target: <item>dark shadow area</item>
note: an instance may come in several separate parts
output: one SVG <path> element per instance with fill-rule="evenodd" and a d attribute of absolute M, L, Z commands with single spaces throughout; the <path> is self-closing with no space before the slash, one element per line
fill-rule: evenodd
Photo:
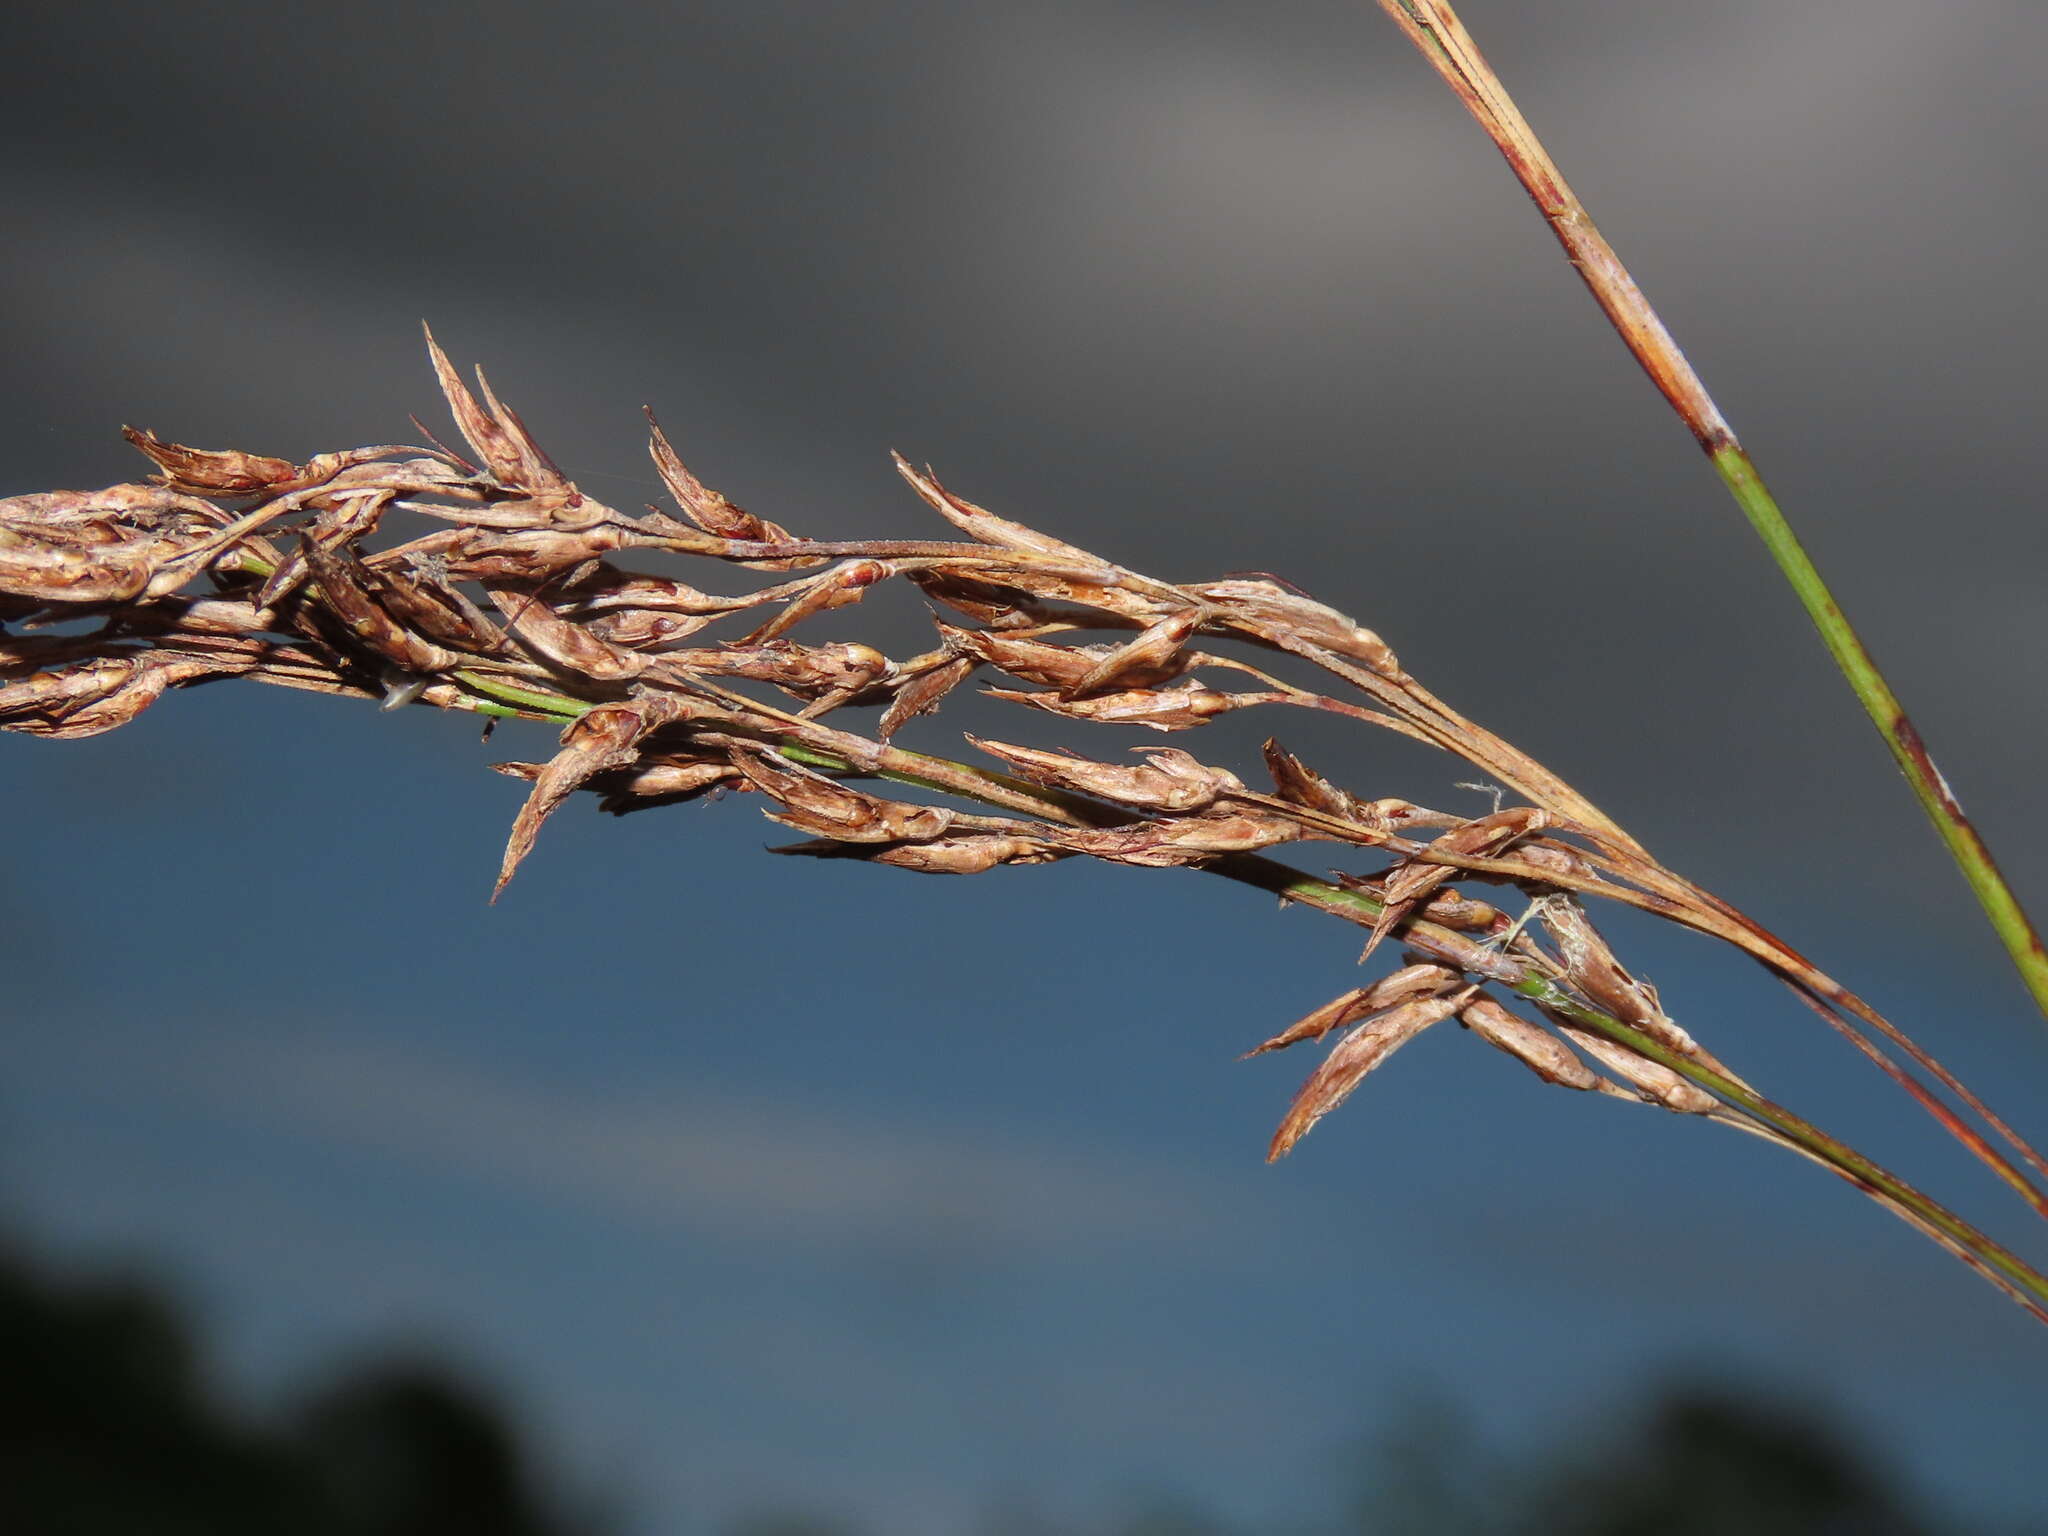
<path fill-rule="evenodd" d="M 1515 1458 L 1488 1451 L 1451 1405 L 1437 1398 L 1416 1401 L 1364 1451 L 1345 1518 L 1334 1530 L 1359 1536 L 1797 1536 L 1964 1536 L 1981 1528 L 1932 1515 L 1816 1407 L 1794 1408 L 1749 1390 L 1677 1379 L 1617 1412 L 1564 1425 L 1531 1453 Z"/>
<path fill-rule="evenodd" d="M 4 1248 L 0 1269 L 0 1530 L 30 1536 L 583 1536 L 640 1530 L 587 1494 L 557 1486 L 505 1408 L 446 1366 L 421 1358 L 356 1365 L 258 1423 L 231 1409 L 213 1384 L 198 1339 L 165 1292 L 146 1278 L 68 1278 Z M 1129 1501 L 1118 1513 L 1077 1523 L 1038 1513 L 1035 1503 L 989 1513 L 974 1536 L 1246 1536 L 1280 1529 L 1306 1536 L 1988 1536 L 1984 1530 L 1926 1510 L 1820 1409 L 1796 1409 L 1735 1389 L 1681 1381 L 1649 1395 L 1635 1408 L 1569 1425 L 1529 1451 L 1495 1452 L 1444 1398 L 1419 1397 L 1335 1464 L 1326 1518 L 1234 1525 L 1169 1492 Z M 836 1511 L 809 1509 L 794 1475 L 786 1505 L 724 1522 L 717 1536 L 864 1536 L 875 1528 Z"/>
<path fill-rule="evenodd" d="M 141 1278 L 70 1280 L 43 1269 L 15 1249 L 0 1252 L 0 1530 L 26 1536 L 236 1536 L 598 1536 L 610 1523 L 558 1513 L 567 1502 L 539 1485 L 529 1452 L 502 1409 L 446 1368 L 430 1362 L 390 1362 L 357 1367 L 265 1424 L 249 1423 L 219 1400 L 190 1327 L 160 1288 Z"/>
<path fill-rule="evenodd" d="M 1756 1536 L 1804 1536 L 1807 1532 L 1865 1536 L 1932 1536 L 1937 1528 L 1907 1511 L 1906 1503 L 1876 1465 L 1818 1420 L 1707 1388 L 1683 1388 L 1656 1401 L 1641 1428 L 1626 1436 L 1619 1455 L 1597 1461 L 1583 1457 L 1548 1480 L 1523 1528 L 1568 1536 L 1693 1536 L 1740 1531 Z"/>

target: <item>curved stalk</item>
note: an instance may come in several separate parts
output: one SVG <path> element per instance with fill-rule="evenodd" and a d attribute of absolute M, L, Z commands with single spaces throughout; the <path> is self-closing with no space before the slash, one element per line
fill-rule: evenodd
<path fill-rule="evenodd" d="M 1502 973 L 1489 977 L 1507 988 L 1570 1017 L 1574 1023 L 1656 1061 L 1724 1101 L 1742 1117 L 1743 1128 L 1755 1130 L 1841 1175 L 1949 1250 L 2044 1323 L 2048 1323 L 2048 1276 L 1863 1154 L 1742 1083 L 1668 1047 L 1615 1018 L 1571 998 L 1549 980 L 1501 956 Z M 1206 867 L 1208 871 L 1371 927 L 1381 907 L 1370 897 L 1306 875 L 1276 861 L 1253 855 L 1231 857 Z M 1403 929 L 1404 941 L 1453 965 L 1465 964 L 1476 947 L 1468 938 L 1424 921 L 1413 921 Z"/>
<path fill-rule="evenodd" d="M 1698 441 L 1782 572 L 1957 865 L 2040 1010 L 2048 1016 L 2048 948 L 2004 878 L 1985 842 L 1962 809 L 1900 702 L 1789 525 L 1746 451 L 1697 374 L 1612 247 L 1603 237 L 1447 0 L 1380 0 L 1381 6 L 1444 78 L 1499 149 L 1565 249 L 1568 258 L 1632 354 Z"/>
<path fill-rule="evenodd" d="M 2048 1277 L 1960 1217 L 1856 1150 L 1742 1083 L 1577 1000 L 1527 964 L 1424 919 L 1411 919 L 1401 929 L 1405 943 L 1456 968 L 1482 975 L 1672 1070 L 1728 1104 L 1743 1127 L 1838 1173 L 1954 1254 L 2043 1322 L 2048 1324 Z M 1037 813 L 1064 824 L 1112 824 L 1128 816 L 1088 798 L 957 761 L 902 751 L 900 767 L 867 767 L 794 739 L 782 739 L 775 750 L 793 762 L 840 775 L 878 779 L 976 800 L 1011 811 L 1022 801 L 1034 802 Z M 1383 913 L 1381 902 L 1262 856 L 1240 854 L 1200 866 L 1204 871 L 1281 896 L 1370 928 Z M 591 705 L 466 672 L 461 679 L 480 693 L 567 721 L 587 712 Z M 932 773 L 914 771 L 927 762 Z"/>

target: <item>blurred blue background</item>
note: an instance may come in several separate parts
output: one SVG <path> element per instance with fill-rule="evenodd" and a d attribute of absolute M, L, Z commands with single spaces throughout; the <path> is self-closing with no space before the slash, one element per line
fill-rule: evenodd
<path fill-rule="evenodd" d="M 231 1398 L 255 1409 L 347 1357 L 406 1348 L 460 1363 L 516 1409 L 549 1463 L 655 1532 L 692 1533 L 769 1503 L 834 1510 L 906 1536 L 967 1531 L 1006 1502 L 1080 1516 L 1164 1489 L 1257 1530 L 1314 1513 L 1358 1434 L 1434 1394 L 1511 1449 L 1569 1421 L 1609 1424 L 1667 1372 L 1707 1373 L 1825 1405 L 1907 1485 L 1989 1524 L 2048 1519 L 2036 1452 L 2048 1338 L 1949 1258 L 1815 1169 L 1705 1125 L 1551 1091 L 1462 1035 L 1425 1036 L 1277 1168 L 1259 1158 L 1306 1060 L 1235 1056 L 1354 981 L 1351 931 L 1196 876 L 1061 864 L 952 881 L 760 854 L 778 835 L 742 799 L 615 821 L 567 808 L 499 905 L 484 902 L 520 788 L 482 764 L 545 752 L 546 734 L 261 689 L 219 685 L 169 697 L 129 730 L 79 744 L 0 739 L 10 830 L 0 921 L 8 983 L 0 1184 L 14 1232 L 64 1267 L 141 1263 L 188 1299 Z M 2048 1125 L 2048 1036 L 1796 608 L 1691 444 L 1606 329 L 1495 154 L 1388 22 L 1366 3 L 446 4 L 31 5 L 5 64 L 6 492 L 139 478 L 115 427 L 296 458 L 441 423 L 417 324 L 474 361 L 591 493 L 626 506 L 657 497 L 636 412 L 652 403 L 693 469 L 751 509 L 813 536 L 932 532 L 885 462 L 894 446 L 995 509 L 1170 580 L 1271 569 L 1377 628 L 1430 687 L 1571 778 L 1672 864 L 1756 914 L 1892 1014 L 2025 1128 Z M 1470 0 L 1465 18 L 1715 389 L 2022 892 L 2047 901 L 2039 483 L 2043 110 L 2035 76 L 2048 16 L 2031 4 L 1733 0 L 1707 8 Z M 2022 1212 L 1765 976 L 1695 940 L 1616 918 L 1616 947 L 1682 1021 L 1757 1084 L 2026 1245 Z M 1186 744 L 1249 769 L 1267 729 L 1358 790 L 1476 811 L 1457 762 L 1288 719 L 1219 726 Z M 903 653 L 922 615 L 900 596 L 838 626 Z M 958 739 L 950 712 L 903 738 L 935 751 Z"/>

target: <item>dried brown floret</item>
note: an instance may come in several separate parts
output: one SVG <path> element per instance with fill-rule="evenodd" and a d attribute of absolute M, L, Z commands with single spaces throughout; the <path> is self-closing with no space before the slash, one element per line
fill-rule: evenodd
<path fill-rule="evenodd" d="M 1245 1054 L 1249 1057 L 1285 1048 L 1304 1041 L 1316 1039 L 1359 1018 L 1422 997 L 1434 996 L 1458 985 L 1459 974 L 1438 964 L 1423 962 L 1405 966 L 1367 987 L 1356 988 L 1321 1006 Z"/>
<path fill-rule="evenodd" d="M 348 467 L 413 451 L 399 445 L 383 445 L 320 455 L 299 466 L 282 459 L 228 450 L 202 450 L 161 440 L 152 431 L 123 426 L 122 437 L 157 464 L 163 473 L 151 478 L 174 491 L 205 497 L 232 498 L 259 494 L 274 495 L 324 483 Z"/>
<path fill-rule="evenodd" d="M 1174 674 L 1182 665 L 1186 643 L 1201 625 L 1204 615 L 1200 609 L 1190 608 L 1158 620 L 1127 643 L 1111 650 L 1066 689 L 1069 698 L 1091 694 L 1117 683 L 1139 683 L 1148 678 Z"/>
<path fill-rule="evenodd" d="M 573 495 L 576 490 L 544 451 L 538 447 L 517 417 L 496 400 L 480 368 L 476 374 L 489 408 L 479 404 L 428 331 L 426 337 L 431 361 L 459 430 L 492 478 L 509 489 L 533 492 L 561 492 Z"/>
<path fill-rule="evenodd" d="M 1001 865 L 1046 863 L 1069 856 L 1066 850 L 1034 838 L 1009 834 L 967 833 L 922 842 L 884 845 L 848 844 L 826 839 L 775 847 L 772 852 L 818 857 L 858 859 L 922 873 L 941 874 L 977 874 Z"/>
<path fill-rule="evenodd" d="M 796 541 L 786 529 L 748 513 L 696 479 L 685 467 L 650 410 L 646 414 L 650 430 L 650 454 L 663 482 L 678 505 L 695 526 L 720 537 L 751 542 L 783 543 Z M 819 563 L 819 557 L 800 557 L 746 561 L 758 569 L 794 569 Z"/>
<path fill-rule="evenodd" d="M 1101 830 L 1068 830 L 1057 835 L 1062 847 L 1112 862 L 1148 867 L 1173 867 L 1207 863 L 1219 855 L 1252 852 L 1299 838 L 1298 827 L 1275 816 L 1214 808 L 1200 814 Z"/>
<path fill-rule="evenodd" d="M 1268 1162 L 1284 1157 L 1319 1120 L 1341 1104 L 1363 1079 L 1394 1052 L 1425 1029 L 1456 1012 L 1465 993 L 1420 998 L 1401 1004 L 1364 1022 L 1340 1040 L 1296 1094 L 1269 1144 Z"/>
<path fill-rule="evenodd" d="M 170 688 L 207 678 L 251 671 L 257 663 L 253 656 L 196 654 L 171 649 L 113 654 L 38 673 L 0 685 L 0 727 L 50 739 L 76 739 L 100 734 L 129 723 Z"/>
<path fill-rule="evenodd" d="M 531 849 L 542 824 L 569 795 L 599 773 L 632 765 L 639 739 L 662 726 L 688 716 L 688 704 L 675 695 L 646 693 L 627 702 L 595 706 L 562 731 L 560 751 L 534 776 L 532 790 L 514 822 L 491 899 L 495 901 Z"/>
<path fill-rule="evenodd" d="M 954 657 L 937 659 L 930 666 L 900 678 L 893 699 L 877 726 L 876 735 L 885 742 L 911 719 L 935 709 L 951 691 L 972 674 L 975 664 L 971 659 Z"/>
<path fill-rule="evenodd" d="M 1233 773 L 1205 765 L 1178 749 L 1146 749 L 1144 766 L 1104 764 L 1068 753 L 1046 751 L 967 736 L 972 745 L 999 758 L 1032 782 L 1093 795 L 1127 806 L 1150 810 L 1184 812 L 1199 810 L 1213 804 L 1219 797 L 1243 792 L 1244 786 Z"/>
<path fill-rule="evenodd" d="M 1057 693 L 987 689 L 988 695 L 1071 718 L 1113 724 L 1140 725 L 1165 732 L 1199 727 L 1220 714 L 1259 703 L 1273 702 L 1275 695 L 1222 692 L 1191 682 L 1165 688 L 1130 690 L 1087 698 L 1069 698 Z"/>
<path fill-rule="evenodd" d="M 1521 1061 L 1546 1082 L 1581 1090 L 1596 1090 L 1601 1080 L 1564 1042 L 1535 1023 L 1517 1015 L 1490 997 L 1477 996 L 1460 1012 L 1460 1019 L 1478 1036 Z"/>
<path fill-rule="evenodd" d="M 624 514 L 577 490 L 479 374 L 474 393 L 434 347 L 434 367 L 476 464 L 446 449 L 364 448 L 294 462 L 128 434 L 157 467 L 156 482 L 0 501 L 0 624 L 50 632 L 0 632 L 0 729 L 65 738 L 125 724 L 170 687 L 231 674 L 298 689 L 568 722 L 551 761 L 500 765 L 532 786 L 509 837 L 498 886 L 519 866 L 546 818 L 579 788 L 619 813 L 733 788 L 766 796 L 770 817 L 814 837 L 783 851 L 954 874 L 1081 856 L 1146 867 L 1204 866 L 1346 915 L 1372 930 L 1366 953 L 1396 929 L 1409 937 L 1408 965 L 1321 1007 L 1260 1045 L 1262 1052 L 1350 1028 L 1295 1100 L 1271 1148 L 1279 1156 L 1399 1044 L 1450 1013 L 1547 1080 L 1782 1132 L 1786 1122 L 1666 1015 L 1655 991 L 1618 963 L 1576 896 L 1616 899 L 1723 939 L 1771 967 L 1834 1020 L 1859 1020 L 1891 1038 L 2048 1174 L 2043 1161 L 1881 1016 L 1741 914 L 1665 868 L 1566 783 L 1428 693 L 1372 630 L 1259 572 L 1171 586 L 969 503 L 899 458 L 915 494 L 973 540 L 801 540 L 698 482 L 651 419 L 651 453 L 683 516 Z M 889 734 L 942 702 L 981 665 L 1023 686 L 990 696 L 1068 720 L 1179 732 L 1233 711 L 1270 704 L 1394 730 L 1452 752 L 1530 803 L 1475 820 L 1348 792 L 1268 740 L 1271 796 L 1182 750 L 1151 750 L 1137 763 L 987 741 L 1006 773 L 890 747 Z M 899 663 L 850 638 L 797 645 L 787 634 L 899 576 L 973 624 L 940 623 L 938 648 Z M 1387 849 L 1398 860 L 1374 877 L 1343 871 L 1320 883 L 1256 854 L 1301 837 Z M 624 562 L 681 556 L 802 575 L 727 597 Z M 2045 1195 L 1872 1045 L 1867 1049 L 2046 1214 Z M 1002 817 L 887 798 L 846 781 L 881 777 L 1000 809 Z M 1536 903 L 1521 921 L 1448 885 L 1468 865 L 1473 879 L 1512 883 Z M 1477 992 L 1481 982 L 1541 995 L 1555 1035 Z M 394 545 L 380 531 L 394 510 L 436 520 L 430 532 Z M 820 723 L 830 710 L 886 706 L 868 735 Z M 1193 649 L 1198 634 L 1280 653 L 1251 659 Z M 1223 669 L 1256 679 L 1259 691 L 1226 691 L 1194 680 Z M 696 639 L 717 617 L 745 613 L 722 645 Z M 802 701 L 795 715 L 752 696 L 759 684 Z M 1281 675 L 1306 663 L 1321 672 L 1320 693 Z"/>
<path fill-rule="evenodd" d="M 800 698 L 817 699 L 835 696 L 842 700 L 853 698 L 872 688 L 885 687 L 894 677 L 894 666 L 884 655 L 867 646 L 849 642 L 810 647 L 785 640 L 773 640 L 757 645 L 738 645 L 693 651 L 672 656 L 667 663 L 679 672 L 697 675 L 742 677 L 770 683 Z"/>
<path fill-rule="evenodd" d="M 1269 737 L 1262 747 L 1265 761 L 1279 796 L 1294 803 L 1367 827 L 1383 828 L 1389 823 L 1379 809 L 1331 783 Z"/>
<path fill-rule="evenodd" d="M 946 834 L 957 816 L 948 808 L 910 805 L 869 795 L 768 753 L 735 750 L 731 760 L 756 789 L 776 801 L 780 810 L 768 813 L 771 819 L 797 830 L 839 841 L 868 843 L 881 842 L 928 841 Z"/>
<path fill-rule="evenodd" d="M 1443 834 L 1430 845 L 1432 851 L 1477 857 L 1495 855 L 1548 823 L 1548 814 L 1537 808 L 1525 807 L 1504 810 L 1470 821 Z M 1383 888 L 1384 908 L 1360 957 L 1361 963 L 1371 955 L 1384 937 L 1432 893 L 1456 874 L 1454 867 L 1412 860 L 1396 868 L 1386 878 Z"/>

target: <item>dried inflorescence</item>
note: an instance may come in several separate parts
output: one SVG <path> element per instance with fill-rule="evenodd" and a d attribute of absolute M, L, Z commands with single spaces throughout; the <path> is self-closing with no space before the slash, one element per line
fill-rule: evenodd
<path fill-rule="evenodd" d="M 1258 575 L 1179 585 L 1142 576 L 972 504 L 899 458 L 908 486 L 965 539 L 832 541 L 805 538 L 745 511 L 694 478 L 651 417 L 653 460 L 681 515 L 612 509 L 574 486 L 481 378 L 473 394 L 430 340 L 434 366 L 472 459 L 446 448 L 369 447 L 296 463 L 127 435 L 159 467 L 152 483 L 0 501 L 0 728 L 53 737 L 84 737 L 127 723 L 168 689 L 230 675 L 321 692 L 561 722 L 560 748 L 548 762 L 498 765 L 533 785 L 511 834 L 497 885 L 509 880 L 550 814 L 579 789 L 621 814 L 725 790 L 760 795 L 771 818 L 805 838 L 780 850 L 955 875 L 1081 856 L 1143 867 L 1197 867 L 1277 890 L 1366 926 L 1365 956 L 1391 935 L 1409 951 L 1403 968 L 1320 1007 L 1257 1050 L 1343 1033 L 1289 1108 L 1271 1148 L 1278 1157 L 1402 1043 L 1451 1018 L 1550 1082 L 1761 1127 L 1749 1088 L 1666 1016 L 1654 990 L 1622 968 L 1588 918 L 1581 897 L 1614 899 L 1724 939 L 1777 971 L 1835 1021 L 1874 1028 L 1960 1090 L 1868 1007 L 1748 919 L 1664 867 L 1569 785 L 1428 693 L 1376 634 L 1277 579 Z M 1394 730 L 1457 754 L 1529 802 L 1470 819 L 1352 793 L 1268 741 L 1264 789 L 1175 747 L 1105 758 L 967 737 L 996 770 L 905 751 L 890 737 L 978 673 L 1001 681 L 992 696 L 1072 720 L 1181 733 L 1246 707 L 1301 707 Z M 933 648 L 895 660 L 857 641 L 798 641 L 791 633 L 899 578 L 936 606 Z M 1264 850 L 1311 840 L 1377 865 L 1314 880 L 1259 857 Z M 773 579 L 729 596 L 642 566 L 679 555 Z M 441 525 L 405 540 L 381 534 L 395 511 Z M 908 785 L 952 803 L 901 800 L 848 781 Z M 852 708 L 880 710 L 869 735 L 828 723 Z M 1508 888 L 1501 906 L 1451 887 L 1453 878 Z M 1310 688 L 1267 669 L 1305 664 L 1321 676 Z M 751 629 L 707 641 L 699 631 L 737 617 Z"/>

